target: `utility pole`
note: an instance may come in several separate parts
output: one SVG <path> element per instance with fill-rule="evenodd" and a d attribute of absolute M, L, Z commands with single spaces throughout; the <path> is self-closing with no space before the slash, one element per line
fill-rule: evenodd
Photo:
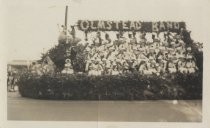
<path fill-rule="evenodd" d="M 67 27 L 68 15 L 68 6 L 66 6 L 65 15 L 65 23 L 64 24 L 67 31 Z"/>
<path fill-rule="evenodd" d="M 65 24 L 64 28 L 65 26 L 66 39 L 66 45 L 68 42 L 68 28 L 67 24 L 68 20 L 68 6 L 66 6 L 65 13 L 65 19 L 64 26 Z"/>
<path fill-rule="evenodd" d="M 66 30 L 64 30 L 66 34 L 66 45 L 68 42 L 69 37 L 68 26 L 68 6 L 66 6 L 65 13 L 65 19 L 64 23 L 65 27 L 64 25 L 65 29 Z M 70 47 L 69 47 L 65 49 L 67 50 L 66 51 L 67 57 L 69 57 L 71 53 Z"/>

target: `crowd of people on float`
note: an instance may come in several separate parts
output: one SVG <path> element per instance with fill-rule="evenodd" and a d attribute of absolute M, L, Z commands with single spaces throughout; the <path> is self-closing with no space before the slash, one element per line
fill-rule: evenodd
<path fill-rule="evenodd" d="M 86 66 L 85 71 L 90 75 L 117 75 L 126 73 L 137 72 L 147 75 L 154 74 L 158 75 L 168 73 L 174 73 L 178 72 L 187 74 L 194 73 L 198 70 L 196 65 L 194 56 L 192 52 L 192 48 L 183 41 L 183 35 L 175 32 L 171 32 L 167 31 L 163 32 L 155 32 L 151 33 L 147 32 L 122 32 L 116 33 L 116 39 L 111 39 L 109 34 L 104 32 L 104 36 L 102 36 L 102 32 L 98 31 L 93 39 L 86 39 L 87 45 L 85 49 L 86 55 Z"/>

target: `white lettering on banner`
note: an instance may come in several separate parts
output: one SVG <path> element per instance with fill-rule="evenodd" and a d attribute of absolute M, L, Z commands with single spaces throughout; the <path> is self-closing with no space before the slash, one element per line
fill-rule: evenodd
<path fill-rule="evenodd" d="M 122 26 L 124 30 L 129 30 L 128 26 L 127 26 L 126 22 L 123 22 L 122 20 Z"/>
<path fill-rule="evenodd" d="M 136 22 L 136 30 L 140 30 L 142 26 L 141 22 Z"/>
<path fill-rule="evenodd" d="M 165 26 L 163 22 L 160 22 L 159 29 L 162 30 L 166 30 Z"/>
<path fill-rule="evenodd" d="M 112 24 L 111 26 L 112 22 L 111 21 L 107 21 L 107 25 L 106 29 L 109 30 L 113 29 L 112 28 Z"/>
<path fill-rule="evenodd" d="M 167 22 L 167 29 L 173 29 L 173 23 L 171 22 Z"/>
<path fill-rule="evenodd" d="M 134 31 L 132 30 L 139 31 L 155 32 L 160 31 L 166 31 L 168 30 L 176 32 L 179 31 L 180 28 L 185 28 L 185 22 L 150 22 L 132 21 L 102 21 L 104 20 L 98 21 L 99 20 L 93 21 L 83 20 L 79 20 L 78 22 L 78 26 L 80 30 L 85 31 L 87 30 L 92 31 L 96 31 L 100 30 L 105 31 Z"/>
<path fill-rule="evenodd" d="M 158 26 L 158 22 L 152 22 L 152 31 L 155 31 L 153 32 L 158 31 L 159 31 Z"/>
<path fill-rule="evenodd" d="M 116 29 L 119 29 L 119 23 L 121 22 L 115 21 L 116 27 Z"/>
<path fill-rule="evenodd" d="M 98 24 L 98 29 L 105 29 L 106 28 L 105 25 L 104 21 L 99 21 Z"/>
<path fill-rule="evenodd" d="M 179 28 L 179 23 L 175 22 L 174 23 L 174 29 L 179 29 L 180 27 Z"/>
<path fill-rule="evenodd" d="M 130 30 L 135 30 L 136 28 L 135 22 L 131 21 L 130 24 Z"/>
<path fill-rule="evenodd" d="M 90 21 L 90 28 L 94 30 L 98 29 L 96 28 L 98 27 L 94 26 L 94 21 Z"/>
<path fill-rule="evenodd" d="M 81 20 L 80 26 L 82 30 L 86 31 L 89 27 L 89 21 L 85 20 L 83 20 L 82 22 Z M 86 26 L 84 24 L 85 22 Z"/>

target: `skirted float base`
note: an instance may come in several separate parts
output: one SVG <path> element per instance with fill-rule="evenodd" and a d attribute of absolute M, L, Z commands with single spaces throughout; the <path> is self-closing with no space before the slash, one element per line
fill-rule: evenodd
<path fill-rule="evenodd" d="M 162 100 L 177 99 L 181 100 L 190 99 L 202 99 L 202 73 L 186 74 L 177 73 L 168 75 L 163 75 L 159 76 L 155 75 L 146 76 L 138 74 L 129 74 L 114 76 L 89 76 L 85 74 L 63 75 L 62 74 L 51 76 L 53 75 L 46 75 L 40 76 L 27 73 L 22 75 L 19 82 L 19 92 L 23 97 L 27 97 L 39 99 L 46 99 L 77 100 Z"/>

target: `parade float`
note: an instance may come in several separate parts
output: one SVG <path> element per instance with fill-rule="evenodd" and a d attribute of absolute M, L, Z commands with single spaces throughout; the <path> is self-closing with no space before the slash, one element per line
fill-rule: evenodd
<path fill-rule="evenodd" d="M 67 26 L 67 13 L 68 7 L 66 7 L 66 14 L 65 21 L 58 39 L 58 44 L 42 55 L 42 58 L 38 61 L 33 63 L 28 70 L 20 78 L 19 82 L 18 82 L 20 94 L 24 97 L 28 97 L 42 99 L 57 99 L 80 100 L 145 100 L 149 99 L 153 100 L 176 99 L 202 99 L 203 54 L 201 44 L 192 40 L 190 36 L 190 32 L 186 30 L 186 26 L 185 22 L 162 22 L 122 21 L 104 21 L 96 20 L 92 21 L 86 20 L 79 20 L 75 25 Z M 150 51 L 155 51 L 155 48 L 140 47 L 140 49 L 127 47 L 123 47 L 123 43 L 127 41 L 123 34 L 128 32 L 128 39 L 135 39 L 138 34 L 141 40 L 148 32 L 152 37 L 153 41 L 145 41 L 151 46 L 155 41 L 160 42 L 150 33 L 155 33 L 157 38 L 158 33 L 164 33 L 163 37 L 167 38 L 166 42 L 170 42 L 168 47 L 160 48 L 160 51 L 167 48 L 167 53 L 178 49 L 178 47 L 175 48 L 177 42 L 170 41 L 170 37 L 169 33 L 175 33 L 177 40 L 181 40 L 184 49 L 186 53 L 191 53 L 185 58 L 180 56 L 181 60 L 190 59 L 194 58 L 194 65 L 196 68 L 192 68 L 189 70 L 173 68 L 177 66 L 172 64 L 176 61 L 173 59 L 168 61 L 167 65 L 167 71 L 158 71 L 157 67 L 161 64 L 154 65 L 156 70 L 144 71 L 147 67 L 138 67 L 141 65 L 147 65 L 147 62 L 158 62 L 164 57 L 159 55 L 155 61 L 149 53 L 148 56 L 143 56 L 145 60 L 133 66 L 129 66 L 138 61 L 138 58 L 134 59 L 131 56 L 127 57 L 128 50 L 131 50 L 133 54 L 138 55 L 142 54 L 142 50 Z M 101 55 L 104 49 L 93 50 L 95 46 L 99 47 L 103 45 L 111 52 L 107 52 L 107 55 Z M 124 58 L 110 57 L 116 51 L 125 56 Z M 117 37 L 116 41 L 111 41 L 109 32 L 115 32 Z M 84 39 L 77 37 L 77 31 L 80 31 L 84 33 Z M 90 34 L 96 32 L 96 40 L 90 40 Z M 93 51 L 93 56 L 97 52 L 99 57 L 93 57 L 87 56 Z M 101 33 L 104 33 L 106 41 L 102 42 Z M 116 66 L 121 63 L 125 64 L 121 68 L 121 70 Z M 138 45 L 135 43 L 129 46 Z M 143 60 L 142 55 L 139 60 Z M 107 65 L 103 66 L 104 62 Z M 97 70 L 92 70 L 96 67 Z"/>

